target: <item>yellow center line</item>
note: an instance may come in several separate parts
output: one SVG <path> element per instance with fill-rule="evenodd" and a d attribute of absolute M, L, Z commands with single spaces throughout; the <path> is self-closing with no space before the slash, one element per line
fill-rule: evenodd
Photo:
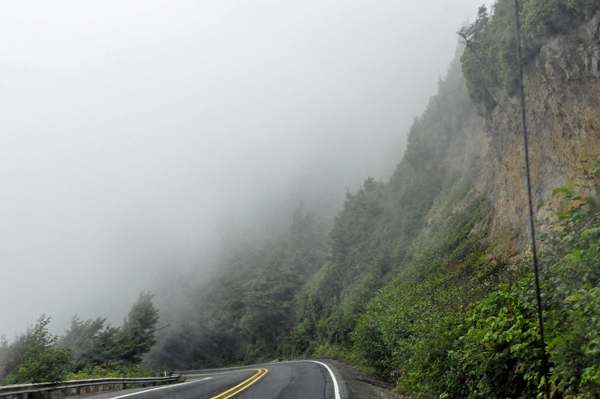
<path fill-rule="evenodd" d="M 189 374 L 185 376 L 199 376 L 212 375 L 232 373 L 238 372 L 251 371 L 258 371 L 254 375 L 239 384 L 228 390 L 210 399 L 227 399 L 239 393 L 247 388 L 263 377 L 268 371 L 267 369 L 260 368 L 262 369 L 246 369 L 227 372 L 215 373 L 199 374 L 191 375 Z"/>
<path fill-rule="evenodd" d="M 269 371 L 266 369 L 260 369 L 256 374 L 234 387 L 229 390 L 224 392 L 219 395 L 210 399 L 226 399 L 231 397 L 235 395 L 244 390 L 253 384 L 265 375 Z M 225 396 L 223 395 L 229 394 L 230 395 Z"/>

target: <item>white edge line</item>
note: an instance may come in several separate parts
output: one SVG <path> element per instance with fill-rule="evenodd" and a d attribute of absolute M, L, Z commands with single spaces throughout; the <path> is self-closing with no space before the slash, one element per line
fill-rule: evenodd
<path fill-rule="evenodd" d="M 133 393 L 132 393 L 125 395 L 109 398 L 110 399 L 116 399 L 128 397 L 140 394 L 146 393 L 152 391 L 179 386 L 186 384 L 198 382 L 203 381 L 209 379 L 213 378 L 212 377 L 209 377 L 198 380 L 185 382 L 181 384 L 178 384 L 160 387 L 147 390 L 140 391 Z"/>
<path fill-rule="evenodd" d="M 334 389 L 335 399 L 340 399 L 340 396 L 338 384 L 334 374 L 329 366 L 324 363 L 318 361 L 310 360 L 305 360 L 305 361 L 317 363 L 325 367 L 329 372 L 331 376 L 333 381 Z"/>

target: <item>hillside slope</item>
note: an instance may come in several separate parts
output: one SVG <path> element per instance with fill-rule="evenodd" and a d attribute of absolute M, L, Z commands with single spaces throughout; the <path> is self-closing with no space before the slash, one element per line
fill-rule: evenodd
<path fill-rule="evenodd" d="M 527 215 L 518 102 L 514 89 L 514 39 L 509 0 L 498 0 L 491 15 L 482 7 L 477 22 L 463 32 L 468 45 L 452 64 L 425 111 L 412 125 L 405 155 L 387 184 L 369 178 L 357 192 L 348 192 L 342 209 L 331 225 L 299 207 L 287 237 L 258 246 L 234 249 L 222 263 L 222 271 L 202 288 L 190 287 L 186 309 L 171 318 L 172 327 L 163 331 L 159 344 L 146 360 L 148 364 L 174 368 L 211 367 L 288 357 L 335 355 L 370 368 L 398 385 L 398 391 L 417 397 L 534 397 L 540 382 L 540 353 L 530 270 L 527 235 Z M 555 396 L 598 394 L 598 353 L 592 349 L 600 342 L 599 333 L 588 330 L 600 316 L 597 261 L 599 230 L 597 199 L 600 187 L 589 193 L 600 176 L 600 164 L 592 162 L 600 157 L 600 89 L 599 2 L 594 0 L 529 0 L 523 5 L 526 39 L 526 82 L 530 119 L 534 195 L 549 204 L 559 186 L 560 203 L 540 208 L 538 216 L 545 220 L 542 256 L 552 385 Z"/>

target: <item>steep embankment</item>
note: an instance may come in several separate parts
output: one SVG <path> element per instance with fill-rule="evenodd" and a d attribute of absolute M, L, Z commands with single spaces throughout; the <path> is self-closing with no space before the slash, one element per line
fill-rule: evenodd
<path fill-rule="evenodd" d="M 441 189 L 425 218 L 424 228 L 411 244 L 411 257 L 393 278 L 368 304 L 352 335 L 354 357 L 399 383 L 398 390 L 420 397 L 532 397 L 538 394 L 540 371 L 539 337 L 536 324 L 535 302 L 528 270 L 527 209 L 519 102 L 515 95 L 514 12 L 509 1 L 498 1 L 491 16 L 483 8 L 476 23 L 463 31 L 468 46 L 461 58 L 469 92 L 478 110 L 468 116 L 474 123 L 455 134 L 445 143 L 440 161 L 427 163 L 445 177 L 457 170 L 457 178 Z M 526 86 L 535 196 L 550 202 L 555 188 L 572 184 L 589 187 L 598 176 L 598 164 L 594 164 L 592 175 L 583 173 L 600 154 L 599 62 L 599 2 L 559 1 L 538 2 L 531 0 L 523 6 L 526 58 Z M 543 241 L 544 285 L 552 387 L 555 396 L 598 394 L 596 366 L 599 360 L 593 348 L 599 341 L 595 331 L 598 314 L 597 243 L 598 210 L 595 191 L 580 189 L 584 203 L 567 187 L 560 190 L 567 195 L 560 206 L 569 212 L 554 214 L 543 206 L 538 212 L 540 218 L 552 217 L 542 229 L 553 228 Z M 421 151 L 409 147 L 396 175 Z M 429 119 L 454 120 L 456 112 L 432 113 Z M 472 160 L 464 163 L 466 173 L 456 168 L 456 160 Z M 478 144 L 470 148 L 460 142 L 466 138 Z M 435 97 L 424 117 L 437 107 Z"/>
<path fill-rule="evenodd" d="M 460 31 L 467 44 L 461 59 L 453 62 L 423 115 L 411 127 L 406 153 L 387 184 L 368 179 L 360 190 L 349 194 L 329 233 L 329 251 L 325 245 L 325 225 L 313 214 L 297 210 L 288 236 L 257 247 L 233 250 L 223 261 L 221 274 L 201 289 L 191 288 L 187 310 L 176 317 L 147 361 L 176 368 L 208 367 L 285 357 L 337 354 L 368 367 L 398 385 L 399 391 L 419 397 L 535 397 L 539 383 L 539 345 L 526 236 L 527 211 L 518 100 L 515 96 L 515 57 L 512 0 L 499 0 L 490 16 L 483 7 L 474 24 Z M 576 182 L 591 183 L 600 175 L 600 164 L 587 177 L 576 170 L 582 164 L 587 167 L 600 156 L 600 49 L 599 44 L 600 4 L 597 0 L 528 0 L 523 5 L 528 113 L 530 124 L 534 196 L 549 201 L 555 188 Z M 600 314 L 600 293 L 595 291 L 598 281 L 598 213 L 594 197 L 578 199 L 564 187 L 563 210 L 573 203 L 574 211 L 555 215 L 558 220 L 544 241 L 544 281 L 552 384 L 556 395 L 595 394 L 600 376 L 594 367 L 600 362 L 593 346 L 600 343 L 597 332 L 586 330 Z M 539 212 L 543 218 L 552 214 L 543 207 Z"/>
<path fill-rule="evenodd" d="M 596 160 L 600 155 L 600 52 L 598 31 L 600 24 L 600 13 L 572 31 L 547 38 L 524 70 L 528 109 L 527 116 L 529 125 L 533 192 L 535 197 L 549 200 L 554 188 L 581 181 L 581 174 L 576 170 L 581 164 L 583 155 Z M 495 210 L 494 225 L 501 229 L 512 228 L 522 231 L 526 228 L 527 218 L 526 197 L 523 188 L 524 176 L 519 102 L 517 97 L 510 95 L 499 86 L 488 88 L 496 103 L 487 109 L 480 105 L 480 110 L 484 113 L 494 168 L 492 190 L 489 196 Z"/>
<path fill-rule="evenodd" d="M 458 59 L 449 68 L 447 79 L 440 81 L 438 94 L 432 98 L 426 111 L 412 126 L 405 155 L 387 185 L 367 180 L 363 188 L 354 194 L 349 193 L 343 209 L 335 219 L 331 235 L 331 259 L 303 290 L 299 298 L 298 313 L 299 324 L 292 335 L 302 340 L 296 349 L 303 350 L 310 349 L 310 345 L 324 342 L 345 344 L 350 342 L 348 335 L 354 328 L 358 316 L 363 313 L 367 303 L 393 276 L 423 275 L 452 258 L 461 258 L 468 242 L 478 241 L 487 234 L 486 219 L 490 216 L 485 197 L 490 179 L 489 163 L 484 159 L 488 151 L 484 123 L 468 96 Z"/>

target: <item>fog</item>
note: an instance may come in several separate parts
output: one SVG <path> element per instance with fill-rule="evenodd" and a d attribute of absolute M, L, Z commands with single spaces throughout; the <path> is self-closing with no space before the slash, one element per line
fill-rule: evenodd
<path fill-rule="evenodd" d="M 386 181 L 401 156 L 412 117 L 421 113 L 454 54 L 459 26 L 475 16 L 481 0 L 434 0 L 423 2 L 364 0 L 312 0 L 108 1 L 99 2 L 63 1 L 22 1 L 0 3 L 0 176 L 0 331 L 11 337 L 44 313 L 53 318 L 52 330 L 60 333 L 75 313 L 84 318 L 105 316 L 118 325 L 142 289 L 156 290 L 172 276 L 195 269 L 207 275 L 224 235 L 282 227 L 276 221 L 290 216 L 287 211 L 301 200 L 310 208 L 330 217 L 340 205 L 346 189 L 356 188 L 368 175 Z"/>

